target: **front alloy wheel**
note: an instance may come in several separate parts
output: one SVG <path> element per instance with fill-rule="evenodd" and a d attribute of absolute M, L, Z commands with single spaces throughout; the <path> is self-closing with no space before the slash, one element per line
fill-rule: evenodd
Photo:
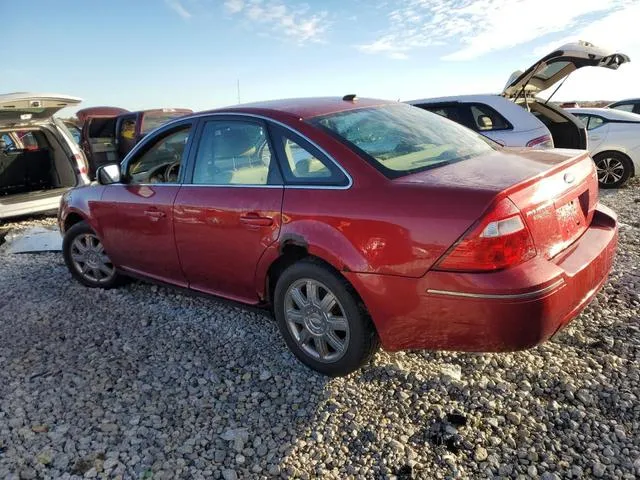
<path fill-rule="evenodd" d="M 108 288 L 115 286 L 118 280 L 118 274 L 114 265 L 107 254 L 101 241 L 86 222 L 79 222 L 71 227 L 66 233 L 63 242 L 63 253 L 66 264 L 71 274 L 79 281 L 86 286 Z"/>

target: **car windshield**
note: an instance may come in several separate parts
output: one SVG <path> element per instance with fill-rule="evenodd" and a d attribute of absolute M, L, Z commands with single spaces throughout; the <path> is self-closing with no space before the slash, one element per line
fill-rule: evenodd
<path fill-rule="evenodd" d="M 144 115 L 142 127 L 142 133 L 145 134 L 166 123 L 176 118 L 186 115 L 186 112 L 178 111 L 172 112 L 153 112 L 145 113 Z"/>
<path fill-rule="evenodd" d="M 393 178 L 481 155 L 496 149 L 485 138 L 468 129 L 440 116 L 406 104 L 394 104 L 380 107 L 366 108 L 337 113 L 311 119 L 310 123 L 327 129 L 339 137 L 342 141 L 371 162 L 388 177 Z"/>

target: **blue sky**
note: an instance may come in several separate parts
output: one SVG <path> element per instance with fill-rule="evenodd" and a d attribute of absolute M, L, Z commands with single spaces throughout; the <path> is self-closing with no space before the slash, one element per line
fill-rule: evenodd
<path fill-rule="evenodd" d="M 513 70 L 525 68 L 558 45 L 579 38 L 629 54 L 633 61 L 616 71 L 588 68 L 574 73 L 557 95 L 556 99 L 612 99 L 640 95 L 640 40 L 637 34 L 640 0 L 582 0 L 574 2 L 554 0 L 306 0 L 163 0 L 55 1 L 31 0 L 28 11 L 21 2 L 6 2 L 2 5 L 4 50 L 17 56 L 6 55 L 0 80 L 0 92 L 31 91 L 66 93 L 84 98 L 82 106 L 113 105 L 131 109 L 162 107 L 186 107 L 199 110 L 237 103 L 237 79 L 242 102 L 285 97 L 354 94 L 404 100 L 444 95 L 499 92 Z"/>

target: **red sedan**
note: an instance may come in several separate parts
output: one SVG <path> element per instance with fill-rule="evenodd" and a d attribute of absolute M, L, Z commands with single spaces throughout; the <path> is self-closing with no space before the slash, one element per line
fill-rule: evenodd
<path fill-rule="evenodd" d="M 593 161 L 582 151 L 505 149 L 451 121 L 409 105 L 351 97 L 284 100 L 233 107 L 181 117 L 150 134 L 121 163 L 100 168 L 97 184 L 72 190 L 62 200 L 59 221 L 64 237 L 64 257 L 73 276 L 88 287 L 113 287 L 125 276 L 140 277 L 249 304 L 271 306 L 288 347 L 308 366 L 329 375 L 344 375 L 360 367 L 378 349 L 442 349 L 468 351 L 510 351 L 529 348 L 551 337 L 583 309 L 603 285 L 610 271 L 617 242 L 616 215 L 598 202 L 598 185 Z"/>

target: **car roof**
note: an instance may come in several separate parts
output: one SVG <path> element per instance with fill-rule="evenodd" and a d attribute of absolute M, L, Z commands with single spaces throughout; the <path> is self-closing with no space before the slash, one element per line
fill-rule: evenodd
<path fill-rule="evenodd" d="M 310 97 L 308 98 L 296 98 L 266 101 L 236 105 L 207 111 L 198 113 L 223 113 L 225 112 L 236 113 L 260 114 L 269 116 L 281 114 L 289 115 L 301 119 L 306 119 L 338 112 L 397 103 L 392 101 L 376 99 L 356 97 L 354 101 L 342 99 L 344 97 Z"/>
<path fill-rule="evenodd" d="M 607 106 L 610 106 L 614 105 L 629 103 L 640 103 L 640 98 L 627 98 L 629 99 L 624 99 L 613 102 Z"/>
<path fill-rule="evenodd" d="M 615 109 L 607 108 L 567 108 L 565 110 L 573 114 L 588 114 L 600 116 L 607 119 L 631 122 L 640 122 L 640 115 L 633 113 Z"/>

